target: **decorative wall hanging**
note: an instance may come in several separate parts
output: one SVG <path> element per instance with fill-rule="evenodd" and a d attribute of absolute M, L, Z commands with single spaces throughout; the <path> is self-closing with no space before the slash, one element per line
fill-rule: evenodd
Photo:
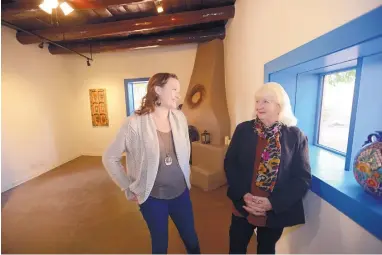
<path fill-rule="evenodd" d="M 187 103 L 191 109 L 198 107 L 202 102 L 205 99 L 206 91 L 203 85 L 199 84 L 197 84 L 191 89 L 189 94 L 187 96 Z"/>
<path fill-rule="evenodd" d="M 382 198 L 382 131 L 379 131 L 374 134 L 369 135 L 367 140 L 361 149 L 356 156 L 354 162 L 354 167 L 353 172 L 356 179 L 359 184 L 363 187 L 365 191 L 377 197 Z"/>
<path fill-rule="evenodd" d="M 109 126 L 108 112 L 107 109 L 106 93 L 106 89 L 89 89 L 89 94 L 91 110 L 92 122 L 93 127 L 102 126 Z"/>

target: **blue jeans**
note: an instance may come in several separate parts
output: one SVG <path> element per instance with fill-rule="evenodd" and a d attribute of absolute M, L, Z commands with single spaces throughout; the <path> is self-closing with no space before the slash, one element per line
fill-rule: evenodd
<path fill-rule="evenodd" d="M 175 224 L 184 243 L 187 251 L 190 254 L 200 254 L 199 242 L 197 236 L 194 225 L 194 220 L 189 191 L 187 188 L 180 196 L 174 199 L 167 200 L 150 197 L 142 204 L 140 205 L 140 209 L 149 229 L 152 242 L 152 254 L 166 254 L 168 246 L 168 217 L 170 216 Z"/>

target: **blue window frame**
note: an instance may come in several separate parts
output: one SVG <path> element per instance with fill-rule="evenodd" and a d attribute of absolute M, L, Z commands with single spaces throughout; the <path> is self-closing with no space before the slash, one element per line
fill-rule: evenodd
<path fill-rule="evenodd" d="M 312 183 L 311 190 L 382 241 L 382 208 L 379 200 L 366 193 L 355 180 L 353 173 L 353 165 L 354 159 L 363 145 L 368 135 L 382 129 L 382 119 L 381 115 L 382 103 L 382 87 L 379 82 L 382 78 L 382 27 L 374 24 L 382 24 L 382 7 L 378 7 L 366 14 L 312 41 L 265 64 L 264 69 L 264 82 L 274 81 L 279 82 L 290 96 L 300 129 L 309 137 L 309 150 L 312 172 Z M 323 76 L 333 71 L 337 72 L 348 68 L 356 68 L 354 91 L 349 129 L 348 143 L 345 157 L 316 145 L 318 140 L 317 124 L 320 117 L 317 109 L 320 109 L 322 94 Z"/>
<path fill-rule="evenodd" d="M 139 108 L 141 101 L 142 97 L 146 94 L 148 81 L 149 81 L 149 78 L 138 78 L 136 79 L 125 79 L 124 83 L 125 91 L 126 110 L 127 116 L 130 116 L 133 112 Z"/>

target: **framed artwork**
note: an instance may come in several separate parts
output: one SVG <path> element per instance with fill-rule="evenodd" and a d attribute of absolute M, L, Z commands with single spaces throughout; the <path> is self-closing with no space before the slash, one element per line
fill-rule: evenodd
<path fill-rule="evenodd" d="M 98 94 L 96 89 L 91 89 L 90 92 L 91 90 L 90 94 L 92 104 L 93 103 L 98 103 Z"/>
<path fill-rule="evenodd" d="M 104 114 L 100 114 L 100 122 L 102 126 L 108 125 L 108 120 L 106 115 Z"/>
<path fill-rule="evenodd" d="M 99 89 L 98 92 L 98 101 L 101 103 L 105 103 L 106 93 L 104 89 Z"/>
<path fill-rule="evenodd" d="M 105 103 L 99 103 L 99 109 L 98 109 L 100 114 L 106 114 L 106 108 Z"/>
<path fill-rule="evenodd" d="M 89 95 L 91 112 L 92 122 L 93 127 L 104 126 L 109 126 L 108 112 L 107 110 L 106 89 L 89 89 Z"/>

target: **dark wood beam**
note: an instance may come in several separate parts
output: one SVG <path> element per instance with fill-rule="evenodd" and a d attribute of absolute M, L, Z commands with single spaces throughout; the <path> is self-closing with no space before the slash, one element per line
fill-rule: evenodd
<path fill-rule="evenodd" d="M 118 5 L 129 4 L 150 1 L 148 0 L 68 0 L 69 3 L 76 9 L 89 9 L 106 8 L 109 6 Z"/>
<path fill-rule="evenodd" d="M 45 12 L 38 7 L 44 0 L 20 0 L 18 1 L 1 5 L 2 19 L 9 21 L 24 19 L 28 18 L 32 18 L 40 14 Z M 68 3 L 76 10 L 86 10 L 107 8 L 109 6 L 125 4 L 129 4 L 142 2 L 142 0 L 68 0 Z"/>
<path fill-rule="evenodd" d="M 39 11 L 43 12 L 39 7 L 40 1 L 33 0 L 33 1 L 14 2 L 1 5 L 1 13 L 2 19 L 9 21 L 17 20 L 22 19 L 32 18 L 41 13 Z"/>
<path fill-rule="evenodd" d="M 68 2 L 74 9 L 79 10 L 88 9 L 107 8 L 108 6 L 115 5 L 129 4 L 143 2 L 146 0 L 68 0 Z M 2 15 L 11 13 L 15 13 L 32 11 L 39 10 L 39 6 L 44 0 L 20 0 L 11 3 L 1 4 Z"/>
<path fill-rule="evenodd" d="M 2 14 L 2 18 L 10 22 L 10 21 L 27 18 L 33 18 L 37 14 L 44 12 L 38 7 L 44 0 L 19 0 L 14 2 L 2 4 L 1 7 Z M 138 4 L 144 4 L 151 1 L 153 3 L 154 0 L 67 0 L 68 2 L 74 9 L 79 11 L 84 10 L 104 9 L 106 8 L 123 5 L 129 5 L 133 8 L 138 7 Z M 162 0 L 163 5 L 167 7 L 170 5 L 172 0 Z M 189 0 L 194 1 L 196 0 Z"/>
<path fill-rule="evenodd" d="M 104 41 L 81 43 L 72 43 L 60 44 L 77 52 L 84 53 L 90 53 L 90 48 L 92 53 L 96 53 L 130 49 L 130 50 L 135 49 L 147 47 L 155 47 L 162 46 L 186 44 L 191 43 L 198 43 L 210 41 L 216 39 L 224 39 L 225 35 L 225 27 L 220 27 L 207 30 L 179 33 L 179 34 L 156 36 L 144 36 L 141 38 L 130 39 L 126 39 L 115 41 Z M 49 50 L 51 54 L 71 54 L 73 53 L 62 48 L 53 45 L 49 45 Z"/>
<path fill-rule="evenodd" d="M 176 28 L 181 27 L 212 22 L 216 21 L 227 20 L 234 17 L 234 6 L 227 6 L 223 7 L 187 12 L 148 17 L 132 20 L 128 20 L 97 24 L 85 25 L 71 27 L 53 28 L 35 31 L 32 32 L 55 42 L 81 40 L 85 39 L 110 38 L 124 36 L 124 37 L 133 34 L 146 34 L 169 30 Z M 24 32 L 18 32 L 16 36 L 18 41 L 23 44 L 31 44 L 41 42 L 40 38 L 31 35 Z"/>
<path fill-rule="evenodd" d="M 15 12 L 15 13 L 28 11 L 32 11 L 40 8 L 38 7 L 42 2 L 42 0 L 31 0 L 27 1 L 16 1 L 8 3 L 2 3 L 1 6 L 2 15 L 3 15 L 7 12 Z"/>
<path fill-rule="evenodd" d="M 2 14 L 2 19 L 11 22 L 20 21 L 37 18 L 46 17 L 51 17 L 51 16 L 38 7 L 44 0 L 21 0 L 23 1 L 18 1 L 6 4 L 1 4 Z M 77 19 L 81 18 L 81 12 L 74 11 L 66 18 L 64 15 L 64 20 L 70 20 L 69 23 L 73 20 L 77 20 L 79 24 L 83 20 L 78 20 Z M 76 8 L 75 5 L 68 1 L 75 10 L 80 10 L 83 8 Z M 57 14 L 63 17 L 63 12 L 59 11 L 58 10 Z"/>

